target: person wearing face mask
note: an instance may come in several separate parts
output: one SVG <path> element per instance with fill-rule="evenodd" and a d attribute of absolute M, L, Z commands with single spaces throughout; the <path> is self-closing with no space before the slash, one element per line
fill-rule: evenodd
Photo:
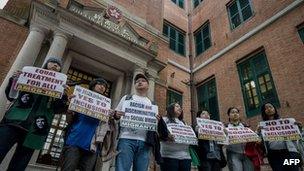
<path fill-rule="evenodd" d="M 20 91 L 16 100 L 9 98 L 9 92 L 11 88 L 13 79 L 18 78 L 21 72 L 16 72 L 10 79 L 5 91 L 7 99 L 12 102 L 0 124 L 0 163 L 15 143 L 17 143 L 17 147 L 9 164 L 8 170 L 12 170 L 21 171 L 25 169 L 29 162 L 34 151 L 42 149 L 44 143 L 49 131 L 54 114 L 62 112 L 66 109 L 67 96 L 63 95 L 62 99 L 56 99 L 51 97 Z M 60 59 L 54 58 L 53 57 L 48 59 L 43 67 L 45 69 L 60 72 L 62 64 Z M 69 89 L 66 85 L 65 90 Z"/>
<path fill-rule="evenodd" d="M 221 168 L 225 167 L 226 163 L 225 156 L 223 155 L 222 146 L 216 143 L 218 142 L 215 141 L 203 140 L 199 139 L 198 142 L 198 146 L 197 153 L 199 157 L 200 161 L 200 166 L 198 167 L 199 171 L 219 171 L 222 169 Z M 208 119 L 210 119 L 210 115 L 209 112 L 204 110 L 205 111 L 198 111 L 197 114 L 197 118 Z M 198 127 L 197 125 L 195 129 L 197 133 L 198 131 Z"/>
<path fill-rule="evenodd" d="M 245 151 L 245 149 L 246 143 L 241 143 L 239 144 L 235 144 L 227 145 L 226 149 L 227 155 L 227 159 L 228 167 L 230 171 L 253 171 L 254 169 L 253 163 L 251 162 L 250 158 L 246 156 Z M 235 107 L 230 107 L 227 112 L 229 119 L 229 123 L 227 127 L 230 128 L 241 128 L 245 127 L 244 124 L 242 124 L 240 120 L 240 116 L 239 109 Z"/>
<path fill-rule="evenodd" d="M 99 143 L 95 141 L 96 134 L 98 133 L 98 125 L 107 126 L 108 123 L 101 121 L 97 119 L 80 113 L 74 112 L 70 112 L 73 116 L 73 122 L 69 125 L 69 129 L 67 131 L 66 139 L 64 148 L 63 153 L 63 163 L 60 170 L 67 171 L 73 171 L 78 168 L 81 170 L 90 171 L 94 170 L 95 162 L 96 164 L 97 155 L 100 151 L 100 146 L 96 149 L 92 151 L 91 144 L 97 145 L 95 144 Z M 101 78 L 92 80 L 89 85 L 89 89 L 93 91 L 102 95 L 105 95 L 106 90 L 108 86 L 108 82 Z M 102 134 L 105 136 L 107 130 L 104 130 Z"/>
<path fill-rule="evenodd" d="M 274 141 L 270 142 L 266 141 L 264 142 L 265 152 L 269 163 L 273 171 L 299 171 L 303 162 L 299 151 L 297 145 L 298 145 L 296 141 Z M 261 114 L 263 121 L 273 120 L 277 120 L 281 118 L 280 117 L 277 111 L 277 110 L 273 104 L 268 102 L 268 103 L 263 104 L 261 108 Z M 302 162 L 297 165 L 283 165 L 285 159 L 298 159 Z M 294 123 L 298 126 L 301 126 L 301 123 L 297 122 Z M 258 130 L 259 134 L 262 128 L 263 129 L 264 128 L 260 127 L 259 126 Z"/>
<path fill-rule="evenodd" d="M 162 127 L 161 129 L 161 124 L 159 124 L 159 126 L 158 130 L 160 135 L 161 143 L 161 155 L 163 159 L 163 161 L 160 165 L 161 169 L 161 171 L 190 171 L 191 169 L 191 157 L 189 151 L 189 145 L 185 144 L 179 144 L 174 142 L 174 136 L 165 130 L 162 130 L 167 128 Z M 175 123 L 181 125 L 185 125 L 184 121 L 183 120 L 183 112 L 181 106 L 177 103 L 171 103 L 167 108 L 167 116 L 162 118 L 160 122 L 162 122 L 162 121 L 166 124 L 171 123 Z"/>

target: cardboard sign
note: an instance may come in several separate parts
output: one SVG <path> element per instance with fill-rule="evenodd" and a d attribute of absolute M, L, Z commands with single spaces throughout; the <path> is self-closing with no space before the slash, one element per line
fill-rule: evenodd
<path fill-rule="evenodd" d="M 298 126 L 296 125 L 295 124 L 295 119 L 293 118 L 287 118 L 285 119 L 280 119 L 276 120 L 264 121 L 260 122 L 260 126 L 262 127 L 261 132 L 264 140 L 267 141 L 282 141 L 297 140 L 301 139 L 301 134 Z"/>
<path fill-rule="evenodd" d="M 64 87 L 62 86 L 66 84 L 67 77 L 65 74 L 53 71 L 35 67 L 27 66 L 22 69 L 22 73 L 19 77 L 17 83 L 17 89 L 21 91 L 30 92 L 30 93 L 39 94 L 43 95 L 57 98 L 61 98 L 64 92 Z"/>
<path fill-rule="evenodd" d="M 130 128 L 142 130 L 156 131 L 157 129 L 157 118 L 155 117 L 158 113 L 158 106 L 154 105 L 146 104 L 145 103 L 132 100 L 128 100 L 124 102 L 122 109 L 125 113 L 125 115 L 121 118 L 120 122 L 120 126 Z"/>
<path fill-rule="evenodd" d="M 198 129 L 198 138 L 200 139 L 218 141 L 223 141 L 226 139 L 226 135 L 224 131 L 224 127 L 223 123 L 218 121 L 212 120 L 207 119 L 197 118 L 197 124 L 199 128 Z"/>
<path fill-rule="evenodd" d="M 253 131 L 249 128 L 245 127 L 242 128 L 238 127 L 228 127 L 227 129 L 226 127 L 228 134 L 228 143 L 230 144 L 234 144 L 243 143 L 252 142 L 261 141 L 260 137 Z"/>
<path fill-rule="evenodd" d="M 82 88 L 83 87 L 76 85 L 78 86 L 75 86 L 73 95 L 75 95 L 75 97 L 71 99 L 71 101 L 69 105 L 69 110 L 71 110 L 91 117 L 96 118 L 102 121 L 108 121 L 109 117 L 109 110 L 111 106 L 111 99 L 108 98 L 98 93 L 92 91 L 88 89 Z"/>
<path fill-rule="evenodd" d="M 174 137 L 174 142 L 177 143 L 183 144 L 196 145 L 198 144 L 197 138 L 194 131 L 193 130 L 191 126 L 187 125 L 182 125 L 174 123 L 167 123 L 167 127 L 171 135 L 172 134 Z"/>

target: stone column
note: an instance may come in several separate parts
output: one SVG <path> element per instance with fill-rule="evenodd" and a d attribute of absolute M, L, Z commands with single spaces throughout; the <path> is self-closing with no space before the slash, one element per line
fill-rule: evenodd
<path fill-rule="evenodd" d="M 153 76 L 149 75 L 148 80 L 149 80 L 149 84 L 148 97 L 151 101 L 154 101 L 154 97 L 155 85 L 155 78 Z"/>
<path fill-rule="evenodd" d="M 0 87 L 0 119 L 2 119 L 6 105 L 5 89 L 10 77 L 11 77 L 16 70 L 20 70 L 25 66 L 29 66 L 33 65 L 38 55 L 40 50 L 47 31 L 37 26 L 32 26 L 30 27 L 30 31 L 26 40 L 18 54 L 15 60 Z"/>
<path fill-rule="evenodd" d="M 54 34 L 52 43 L 50 48 L 45 59 L 44 64 L 50 57 L 54 57 L 62 59 L 64 53 L 68 40 L 68 39 L 67 35 L 61 32 L 57 31 L 55 31 Z"/>
<path fill-rule="evenodd" d="M 124 83 L 124 75 L 122 75 L 118 77 L 115 84 L 115 88 L 114 91 L 115 91 L 113 95 L 113 99 L 112 108 L 115 109 L 120 100 L 122 92 L 122 90 Z"/>
<path fill-rule="evenodd" d="M 5 88 L 8 83 L 9 78 L 11 77 L 16 70 L 20 70 L 25 66 L 32 66 L 34 63 L 38 55 L 42 45 L 42 43 L 44 39 L 47 32 L 48 31 L 44 29 L 34 25 L 33 25 L 31 26 L 30 27 L 30 31 L 26 40 L 18 54 L 15 60 L 0 87 L 0 120 L 4 116 L 4 112 L 6 107 L 6 103 L 7 101 L 5 95 Z M 6 170 L 7 167 L 15 149 L 15 147 L 13 147 L 8 153 L 6 156 L 3 160 L 1 165 L 0 166 L 0 170 Z"/>

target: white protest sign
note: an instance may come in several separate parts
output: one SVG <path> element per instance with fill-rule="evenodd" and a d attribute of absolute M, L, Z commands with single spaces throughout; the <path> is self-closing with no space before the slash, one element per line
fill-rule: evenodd
<path fill-rule="evenodd" d="M 64 86 L 66 83 L 67 77 L 65 74 L 53 71 L 35 67 L 27 66 L 22 69 L 22 73 L 19 77 L 17 83 L 17 89 L 21 91 L 24 91 L 36 94 L 39 94 L 43 95 L 57 98 L 61 98 L 63 94 L 64 90 L 63 84 Z"/>
<path fill-rule="evenodd" d="M 108 98 L 98 93 L 92 91 L 88 89 L 82 88 L 83 87 L 77 85 L 74 89 L 73 95 L 75 95 L 75 97 L 71 99 L 71 101 L 69 105 L 69 110 L 71 110 L 91 117 L 96 118 L 102 121 L 107 121 L 109 117 L 109 110 L 111 106 L 111 99 Z"/>
<path fill-rule="evenodd" d="M 124 102 L 122 109 L 125 113 L 125 115 L 121 118 L 120 122 L 120 126 L 130 128 L 142 130 L 156 131 L 157 127 L 157 120 L 156 116 L 158 113 L 158 106 L 144 103 L 145 102 L 140 102 L 132 100 L 128 100 Z"/>
<path fill-rule="evenodd" d="M 252 142 L 261 141 L 260 137 L 253 131 L 249 128 L 245 127 L 228 127 L 227 129 L 226 127 L 228 134 L 228 138 L 229 144 L 236 144 L 241 143 Z"/>
<path fill-rule="evenodd" d="M 198 141 L 194 131 L 193 130 L 191 126 L 187 125 L 182 125 L 174 123 L 167 123 L 167 127 L 170 133 L 171 134 L 173 135 L 175 144 L 176 143 L 183 144 L 197 145 L 198 143 Z"/>
<path fill-rule="evenodd" d="M 224 131 L 224 127 L 223 123 L 218 121 L 212 120 L 207 119 L 197 118 L 198 132 L 198 137 L 199 139 L 210 140 L 219 141 L 223 141 L 226 139 L 226 135 Z"/>
<path fill-rule="evenodd" d="M 297 140 L 301 138 L 301 134 L 299 129 L 297 125 L 295 125 L 295 119 L 293 118 L 285 118 L 287 119 L 283 119 L 264 121 L 260 122 L 260 126 L 263 128 L 261 130 L 263 138 L 266 141 L 282 141 Z"/>

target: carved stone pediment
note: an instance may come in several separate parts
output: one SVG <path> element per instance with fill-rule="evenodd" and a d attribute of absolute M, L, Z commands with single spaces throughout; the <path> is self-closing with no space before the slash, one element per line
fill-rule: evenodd
<path fill-rule="evenodd" d="M 104 10 L 100 9 L 102 10 L 99 11 L 95 9 L 90 10 L 90 8 L 84 8 L 78 5 L 73 4 L 67 9 L 74 13 L 81 16 L 82 17 L 107 30 L 122 37 L 127 40 L 145 48 L 148 42 L 149 41 L 145 39 L 138 34 L 131 26 L 128 22 L 122 19 L 121 23 L 116 23 L 104 17 L 105 15 Z"/>

